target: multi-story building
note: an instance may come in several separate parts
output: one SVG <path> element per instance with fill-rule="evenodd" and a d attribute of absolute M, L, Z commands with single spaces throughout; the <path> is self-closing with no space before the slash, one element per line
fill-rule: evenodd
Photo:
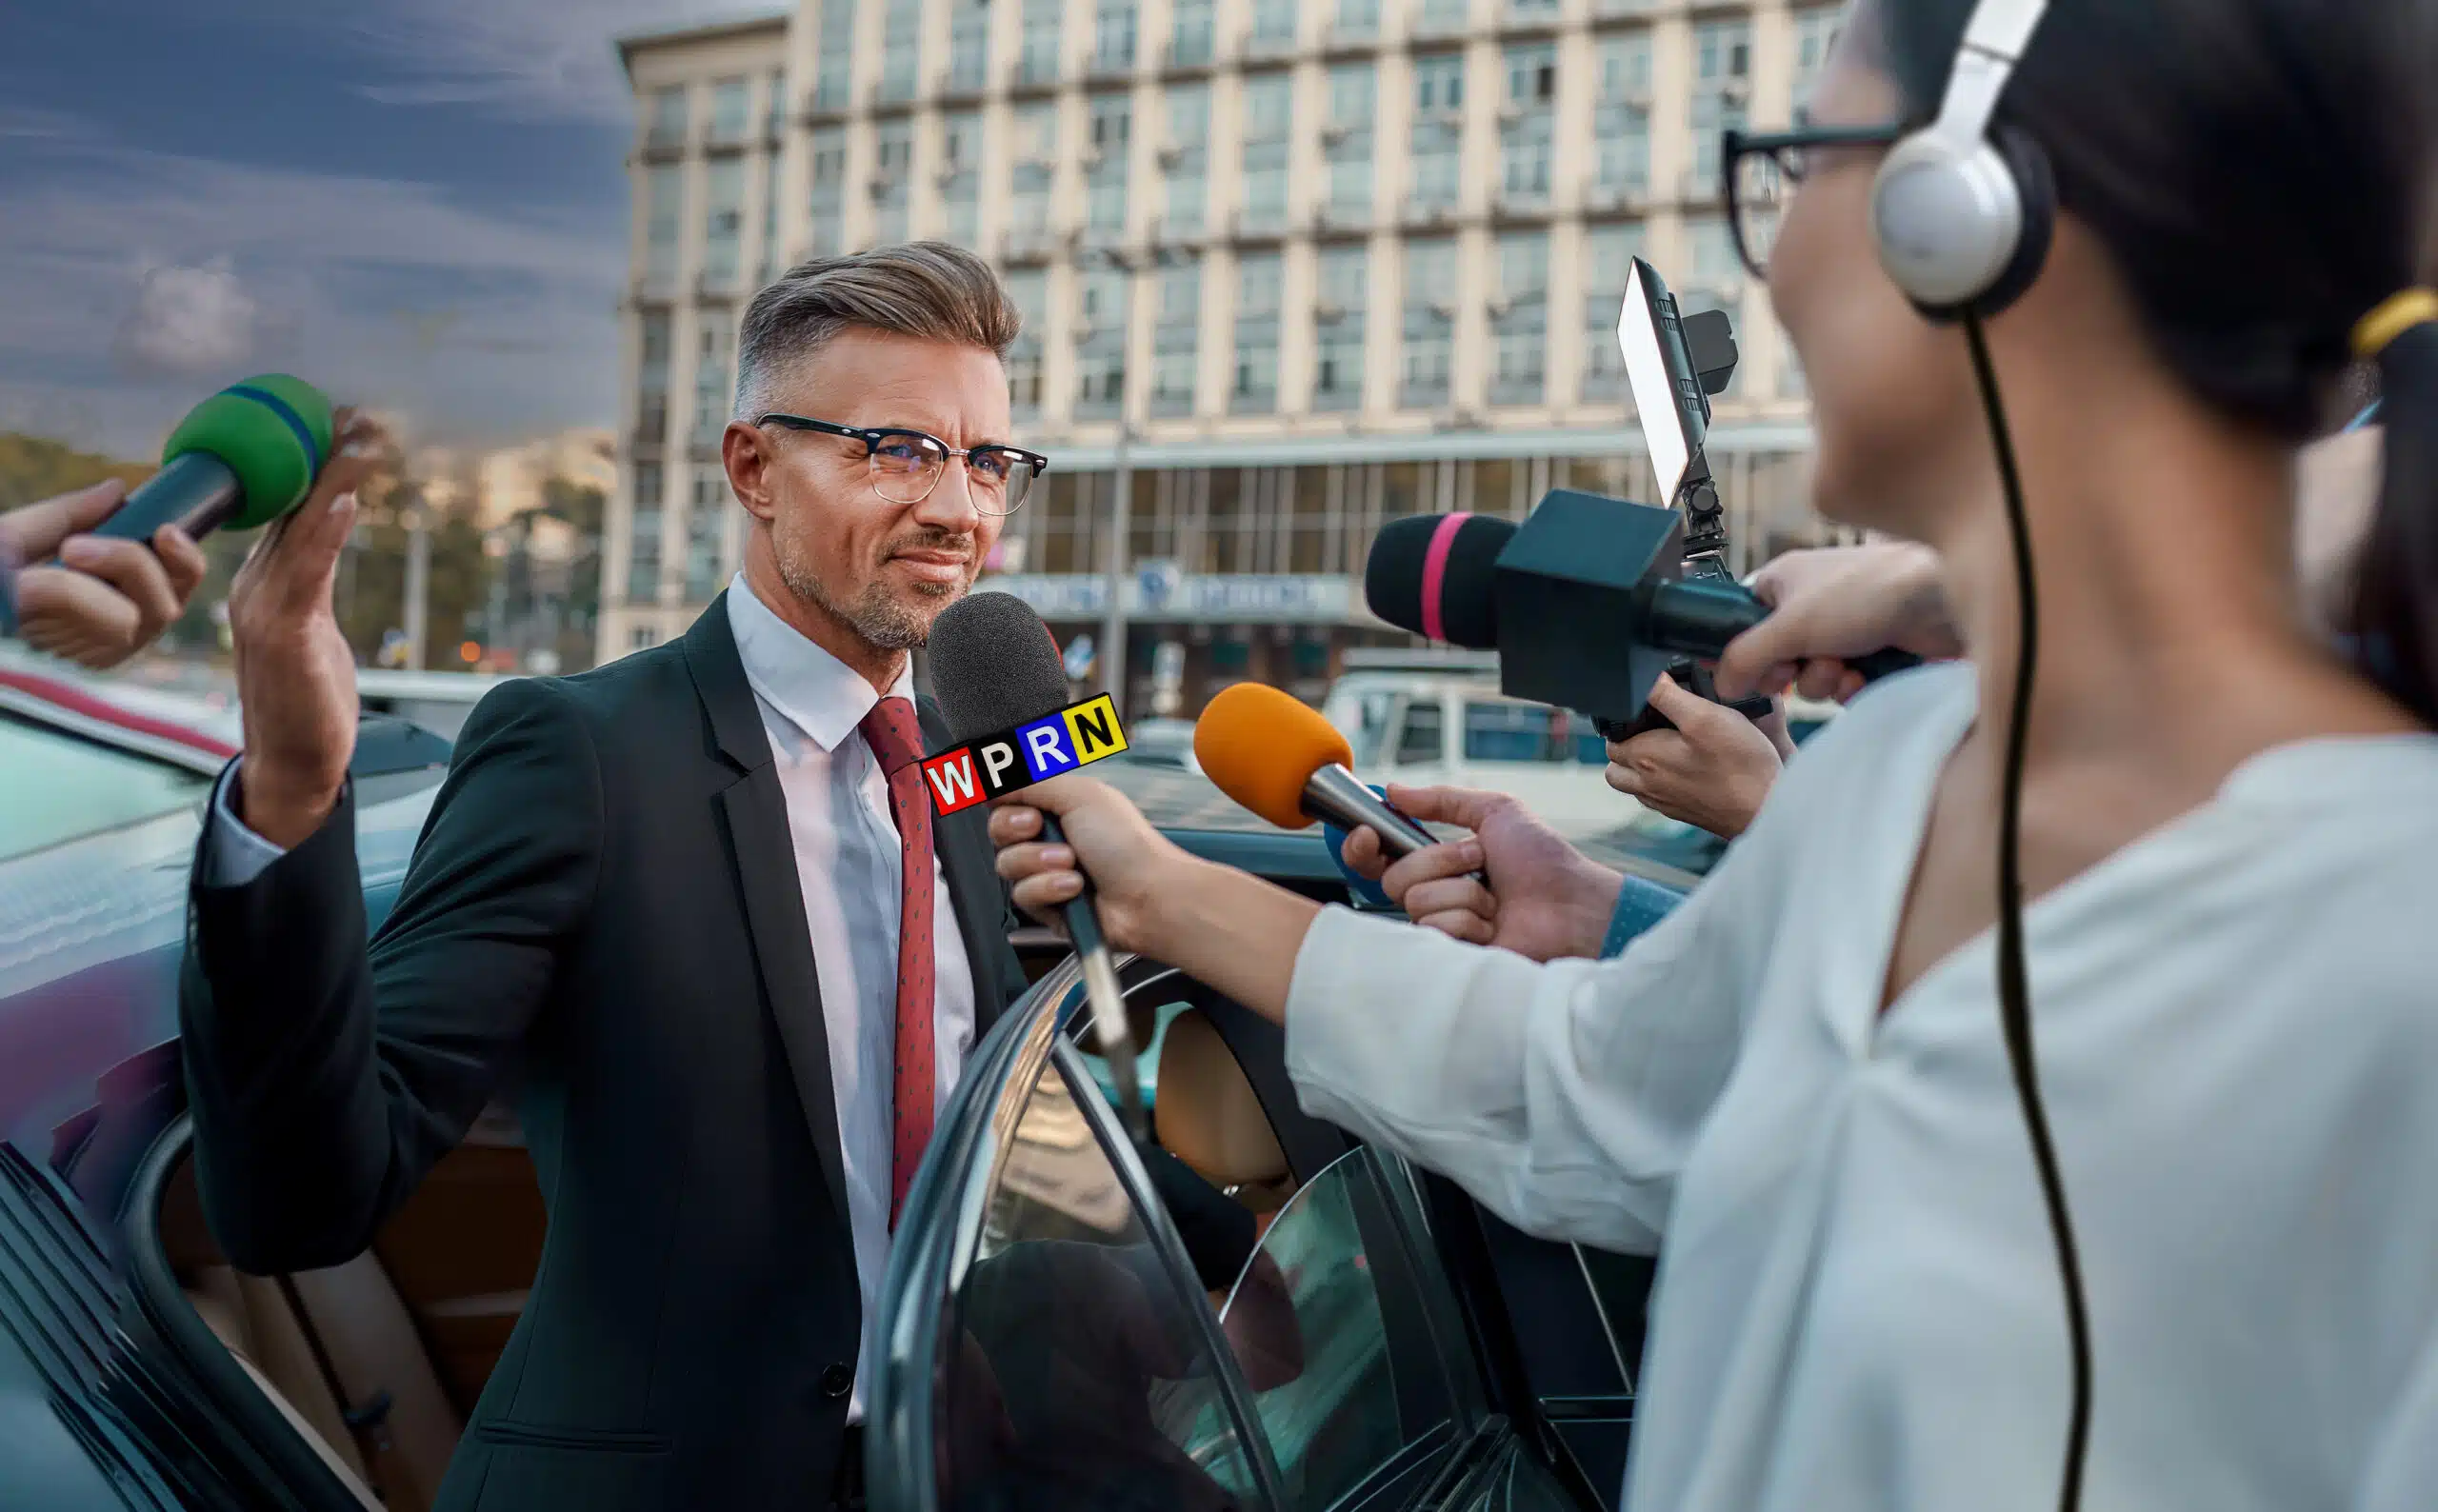
<path fill-rule="evenodd" d="M 1128 707 L 1182 666 L 1189 712 L 1209 686 L 1247 675 L 1314 691 L 1346 646 L 1391 639 L 1362 612 L 1358 575 L 1378 524 L 1403 514 L 1467 508 L 1519 518 L 1553 485 L 1648 499 L 1650 486 L 1613 338 L 1629 258 L 1648 256 L 1691 310 L 1728 308 L 1744 353 L 1709 443 L 1738 550 L 1749 562 L 1817 532 L 1807 505 L 1809 428 L 1802 374 L 1739 265 L 1718 198 L 1717 136 L 1726 125 L 1780 121 L 1825 53 L 1841 7 L 1825 0 L 803 0 L 800 10 L 626 39 L 622 49 L 640 104 L 619 478 L 610 515 L 603 656 L 678 633 L 733 568 L 741 522 L 718 463 L 739 311 L 752 288 L 797 257 L 928 235 L 976 248 L 1000 267 L 1027 325 L 1009 368 L 1017 435 L 1054 465 L 1006 531 L 996 585 L 1026 594 L 1062 634 L 1098 626 L 1113 564 L 1131 625 Z M 1119 476 L 1129 478 L 1124 541 L 1114 527 Z"/>

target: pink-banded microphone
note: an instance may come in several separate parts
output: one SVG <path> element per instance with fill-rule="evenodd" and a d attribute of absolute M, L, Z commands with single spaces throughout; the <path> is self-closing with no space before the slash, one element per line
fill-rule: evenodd
<path fill-rule="evenodd" d="M 1389 623 L 1433 640 L 1470 649 L 1497 649 L 1498 640 L 1493 579 L 1497 558 L 1518 530 L 1514 524 L 1493 517 L 1466 513 L 1409 517 L 1389 522 L 1380 530 L 1366 565 L 1365 594 L 1372 612 Z"/>

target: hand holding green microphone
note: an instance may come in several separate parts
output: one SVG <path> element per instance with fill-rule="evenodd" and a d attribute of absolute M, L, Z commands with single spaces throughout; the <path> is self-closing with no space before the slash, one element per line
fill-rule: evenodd
<path fill-rule="evenodd" d="M 164 448 L 162 471 L 130 491 L 112 481 L 0 515 L 0 632 L 20 634 L 29 645 L 97 668 L 117 665 L 149 644 L 180 613 L 204 576 L 205 562 L 194 541 L 214 528 L 251 528 L 281 517 L 314 496 L 317 478 L 329 480 L 335 428 L 346 421 L 316 389 L 290 376 L 270 374 L 246 380 L 203 402 L 179 424 Z M 352 476 L 334 486 L 352 487 Z"/>

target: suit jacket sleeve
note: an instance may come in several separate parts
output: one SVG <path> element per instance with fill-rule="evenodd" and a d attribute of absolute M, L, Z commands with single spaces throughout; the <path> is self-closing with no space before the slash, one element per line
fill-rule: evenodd
<path fill-rule="evenodd" d="M 316 833 L 239 886 L 193 885 L 180 1006 L 201 1198 L 213 1233 L 236 1265 L 259 1274 L 335 1264 L 358 1253 L 482 1111 L 551 991 L 559 954 L 589 916 L 602 852 L 604 815 L 598 759 L 581 716 L 565 689 L 537 680 L 508 683 L 486 697 L 470 717 L 390 918 L 369 948 L 350 797 Z"/>

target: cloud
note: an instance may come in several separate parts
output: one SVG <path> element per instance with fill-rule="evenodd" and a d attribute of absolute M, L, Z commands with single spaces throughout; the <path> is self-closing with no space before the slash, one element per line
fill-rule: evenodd
<path fill-rule="evenodd" d="M 615 411 L 616 301 L 626 264 L 621 238 L 519 209 L 483 209 L 440 186 L 406 179 L 288 169 L 124 148 L 98 129 L 57 122 L 56 133 L 13 144 L 9 214 L 0 217 L 0 392 L 25 419 L 24 395 L 48 388 L 51 418 L 94 417 L 62 438 L 145 454 L 204 388 L 274 364 L 316 381 L 343 399 L 409 413 L 428 434 L 503 439 L 573 424 L 606 424 Z M 433 340 L 415 340 L 416 321 L 437 327 Z"/>
<path fill-rule="evenodd" d="M 153 268 L 143 271 L 134 306 L 119 331 L 114 348 L 121 362 L 134 372 L 167 376 L 206 376 L 249 365 L 255 351 L 258 309 L 225 257 L 204 266 Z"/>
<path fill-rule="evenodd" d="M 623 124 L 632 118 L 632 95 L 616 58 L 615 38 L 633 32 L 778 13 L 791 7 L 752 5 L 749 0 L 374 0 L 350 8 L 333 8 L 315 0 L 241 0 L 239 10 L 282 25 L 336 28 L 344 42 L 392 77 L 355 86 L 357 93 L 378 102 L 405 107 L 474 107 L 514 119 L 570 119 Z"/>

